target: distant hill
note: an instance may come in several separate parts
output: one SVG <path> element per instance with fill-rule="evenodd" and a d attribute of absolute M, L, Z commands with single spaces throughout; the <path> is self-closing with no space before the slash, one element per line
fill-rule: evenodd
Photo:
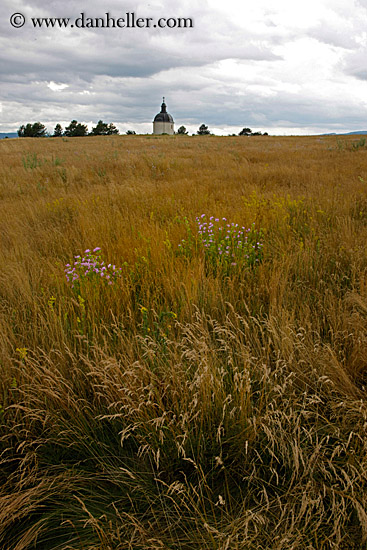
<path fill-rule="evenodd" d="M 321 134 L 324 136 L 341 135 L 362 135 L 367 134 L 367 130 L 363 131 L 355 131 L 344 133 L 333 133 Z"/>
<path fill-rule="evenodd" d="M 0 139 L 7 138 L 5 137 L 10 138 L 14 138 L 18 137 L 18 134 L 16 132 L 12 133 L 11 132 L 5 133 L 1 133 L 0 131 Z"/>

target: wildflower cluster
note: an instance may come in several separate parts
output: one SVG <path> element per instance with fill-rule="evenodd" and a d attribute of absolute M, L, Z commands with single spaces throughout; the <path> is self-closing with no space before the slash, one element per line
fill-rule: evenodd
<path fill-rule="evenodd" d="M 85 250 L 83 258 L 79 255 L 74 256 L 74 265 L 66 264 L 65 269 L 66 279 L 68 283 L 71 283 L 72 288 L 84 281 L 88 280 L 101 281 L 106 284 L 110 285 L 114 284 L 121 275 L 122 268 L 116 268 L 116 266 L 111 264 L 106 265 L 104 261 L 100 255 L 101 251 L 101 247 L 97 247 L 92 251 L 89 249 Z"/>
<path fill-rule="evenodd" d="M 234 223 L 228 223 L 227 219 L 223 217 L 221 219 L 211 216 L 207 222 L 205 213 L 196 218 L 198 229 L 199 241 L 204 249 L 205 256 L 213 266 L 220 265 L 227 268 L 230 266 L 249 267 L 253 267 L 261 262 L 263 245 L 262 238 L 262 231 L 256 229 L 254 223 L 249 229 Z"/>

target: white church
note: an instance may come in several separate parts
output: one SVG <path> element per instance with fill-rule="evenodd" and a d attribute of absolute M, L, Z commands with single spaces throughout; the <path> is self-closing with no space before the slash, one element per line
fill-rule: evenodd
<path fill-rule="evenodd" d="M 167 134 L 174 135 L 174 121 L 172 116 L 168 113 L 166 109 L 165 99 L 163 96 L 163 101 L 161 107 L 161 111 L 155 117 L 153 123 L 153 134 Z"/>

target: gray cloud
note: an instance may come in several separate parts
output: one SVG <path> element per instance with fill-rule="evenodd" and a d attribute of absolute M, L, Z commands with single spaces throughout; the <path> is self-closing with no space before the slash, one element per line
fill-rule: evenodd
<path fill-rule="evenodd" d="M 366 81 L 367 79 L 366 58 L 367 60 L 367 43 L 360 47 L 346 57 L 343 64 L 343 69 L 345 73 L 359 80 Z"/>
<path fill-rule="evenodd" d="M 331 0 L 319 0 L 324 9 L 310 18 L 307 25 L 300 19 L 296 24 L 286 11 L 280 12 L 277 5 L 267 6 L 265 0 L 258 0 L 256 18 L 241 3 L 229 0 L 228 14 L 210 0 L 199 2 L 192 0 L 151 0 L 147 5 L 140 2 L 112 0 L 102 8 L 100 0 L 61 1 L 57 0 L 18 0 L 15 8 L 13 0 L 2 0 L 0 11 L 0 131 L 11 130 L 28 121 L 40 120 L 52 127 L 55 122 L 74 118 L 86 122 L 101 118 L 118 123 L 150 123 L 160 104 L 162 94 L 167 96 L 169 108 L 176 120 L 195 125 L 204 122 L 217 126 L 263 125 L 263 129 L 345 125 L 349 129 L 363 125 L 367 107 L 359 102 L 359 88 L 349 89 L 350 81 L 366 81 L 366 2 L 354 0 L 349 7 L 338 1 L 333 7 Z M 102 17 L 107 11 L 116 18 L 132 11 L 143 17 L 193 17 L 195 28 L 189 29 L 34 29 L 27 23 L 21 30 L 10 27 L 9 16 L 16 11 L 23 13 L 29 22 L 31 17 L 77 17 L 83 11 L 90 17 Z M 241 12 L 238 17 L 232 17 L 235 5 Z M 68 85 L 58 90 L 52 83 Z"/>

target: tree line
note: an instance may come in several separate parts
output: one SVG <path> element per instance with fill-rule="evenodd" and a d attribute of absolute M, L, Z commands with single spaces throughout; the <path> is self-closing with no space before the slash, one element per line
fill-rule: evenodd
<path fill-rule="evenodd" d="M 262 134 L 261 132 L 254 132 L 249 128 L 244 128 L 239 132 L 238 136 L 258 136 L 262 135 L 266 136 L 268 135 L 267 131 Z M 203 124 L 201 124 L 201 125 L 197 131 L 196 134 L 191 134 L 194 135 L 215 135 L 210 132 L 210 131 L 207 125 Z M 188 131 L 186 130 L 185 126 L 182 126 L 178 129 L 177 134 L 183 135 L 187 135 Z M 233 137 L 237 134 L 232 134 Z"/>
<path fill-rule="evenodd" d="M 63 129 L 60 123 L 56 124 L 53 134 L 48 134 L 46 126 L 39 122 L 31 123 L 20 126 L 17 133 L 19 137 L 82 137 L 89 135 L 114 135 L 119 134 L 119 131 L 113 123 L 105 123 L 101 119 L 93 129 L 89 133 L 87 125 L 80 123 L 76 120 L 72 120 L 68 126 Z M 131 133 L 135 133 L 130 131 L 129 131 Z"/>
<path fill-rule="evenodd" d="M 115 135 L 119 134 L 119 131 L 113 123 L 106 123 L 101 120 L 99 120 L 96 126 L 92 127 L 92 131 L 88 133 L 88 129 L 87 125 L 80 123 L 76 120 L 72 120 L 68 126 L 63 129 L 59 123 L 55 126 L 53 134 L 48 133 L 46 126 L 39 122 L 29 123 L 25 125 L 21 125 L 17 132 L 19 137 L 68 137 L 83 137 L 89 135 L 95 136 L 106 135 Z M 241 136 L 249 136 L 268 135 L 268 133 L 254 132 L 249 128 L 243 128 L 238 135 Z M 206 124 L 201 124 L 195 135 L 213 135 Z M 177 135 L 188 135 L 188 132 L 184 126 L 180 126 L 177 131 Z M 125 133 L 128 135 L 136 135 L 135 131 L 129 130 Z M 236 134 L 232 134 L 234 137 Z"/>

